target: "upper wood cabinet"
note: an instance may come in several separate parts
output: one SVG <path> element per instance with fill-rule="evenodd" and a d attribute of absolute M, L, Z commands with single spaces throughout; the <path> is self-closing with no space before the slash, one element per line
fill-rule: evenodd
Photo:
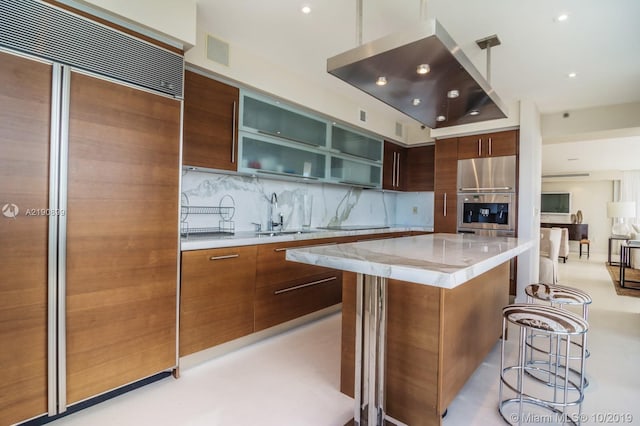
<path fill-rule="evenodd" d="M 409 191 L 434 191 L 434 165 L 435 145 L 424 146 L 406 149 L 404 167 L 405 171 L 404 190 Z"/>
<path fill-rule="evenodd" d="M 438 232 L 453 233 L 457 232 L 457 176 L 458 142 L 456 138 L 451 139 L 437 140 L 435 147 L 435 172 L 434 205 L 434 231 Z"/>
<path fill-rule="evenodd" d="M 486 134 L 467 136 L 458 138 L 458 158 L 462 159 L 516 155 L 518 151 L 518 130 L 511 130 L 509 131 L 497 132 Z"/>
<path fill-rule="evenodd" d="M 435 149 L 433 145 L 410 148 L 405 148 L 385 140 L 384 149 L 383 178 L 383 189 L 402 191 L 434 191 L 434 153 Z"/>
<path fill-rule="evenodd" d="M 407 149 L 385 140 L 384 145 L 383 178 L 383 189 L 394 190 L 404 190 L 405 179 L 404 172 L 404 166 L 403 164 L 406 158 L 406 150 Z"/>
<path fill-rule="evenodd" d="M 236 171 L 238 154 L 237 132 L 239 100 L 239 89 L 188 70 L 185 72 L 184 95 L 184 118 L 183 165 L 216 169 Z"/>

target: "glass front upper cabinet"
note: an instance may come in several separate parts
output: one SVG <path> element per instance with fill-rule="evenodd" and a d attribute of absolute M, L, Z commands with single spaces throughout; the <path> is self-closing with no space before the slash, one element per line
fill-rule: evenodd
<path fill-rule="evenodd" d="M 383 149 L 383 141 L 361 133 L 356 132 L 338 125 L 333 124 L 331 134 L 331 148 L 341 153 L 355 156 L 364 159 L 378 162 L 382 161 Z"/>
<path fill-rule="evenodd" d="M 332 181 L 339 183 L 372 188 L 377 188 L 381 187 L 381 165 L 363 161 L 359 161 L 331 155 L 331 160 L 330 177 Z"/>
<path fill-rule="evenodd" d="M 242 118 L 241 125 L 244 130 L 257 132 L 263 134 L 317 147 L 327 147 L 328 122 L 309 115 L 301 111 L 297 111 L 281 104 L 277 101 L 269 101 L 243 93 L 242 100 Z"/>
<path fill-rule="evenodd" d="M 276 176 L 312 179 L 325 179 L 326 154 L 318 151 L 313 148 L 308 148 L 267 136 L 240 132 L 240 153 L 241 163 L 239 171 Z"/>

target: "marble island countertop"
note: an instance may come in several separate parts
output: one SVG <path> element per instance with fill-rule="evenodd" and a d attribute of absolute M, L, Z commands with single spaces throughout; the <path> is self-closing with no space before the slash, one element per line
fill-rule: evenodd
<path fill-rule="evenodd" d="M 265 232 L 257 233 L 253 231 L 240 231 L 230 235 L 208 236 L 202 236 L 194 235 L 181 239 L 181 250 L 184 251 L 261 244 L 266 244 L 276 242 L 307 240 L 323 238 L 332 238 L 363 235 L 379 234 L 411 231 L 430 232 L 434 231 L 432 227 L 419 227 L 413 226 L 393 225 L 386 227 L 372 226 L 371 228 L 361 229 L 331 229 L 313 228 L 309 230 L 300 231 L 294 230 L 284 230 L 284 232 Z"/>
<path fill-rule="evenodd" d="M 466 234 L 432 234 L 409 237 L 358 242 L 327 246 L 287 249 L 286 260 L 323 266 L 336 269 L 395 279 L 446 288 L 453 288 L 505 262 L 532 247 L 536 241 L 507 237 L 489 237 Z"/>

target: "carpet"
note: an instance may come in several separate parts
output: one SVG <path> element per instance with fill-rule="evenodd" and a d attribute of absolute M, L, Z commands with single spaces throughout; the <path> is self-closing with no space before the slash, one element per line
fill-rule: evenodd
<path fill-rule="evenodd" d="M 636 269 L 626 268 L 625 273 L 625 288 L 620 287 L 619 265 L 612 266 L 605 262 L 605 265 L 611 277 L 615 290 L 618 295 L 627 296 L 640 297 L 640 283 L 630 282 L 627 280 L 635 280 L 640 281 L 640 270 Z"/>

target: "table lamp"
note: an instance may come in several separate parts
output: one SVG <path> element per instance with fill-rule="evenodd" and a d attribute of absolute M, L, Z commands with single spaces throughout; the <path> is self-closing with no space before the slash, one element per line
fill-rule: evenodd
<path fill-rule="evenodd" d="M 624 218 L 636 217 L 636 202 L 609 202 L 607 205 L 607 216 L 614 219 L 614 223 L 612 227 L 612 234 L 625 236 L 629 235 L 630 231 L 628 225 L 624 222 Z"/>

